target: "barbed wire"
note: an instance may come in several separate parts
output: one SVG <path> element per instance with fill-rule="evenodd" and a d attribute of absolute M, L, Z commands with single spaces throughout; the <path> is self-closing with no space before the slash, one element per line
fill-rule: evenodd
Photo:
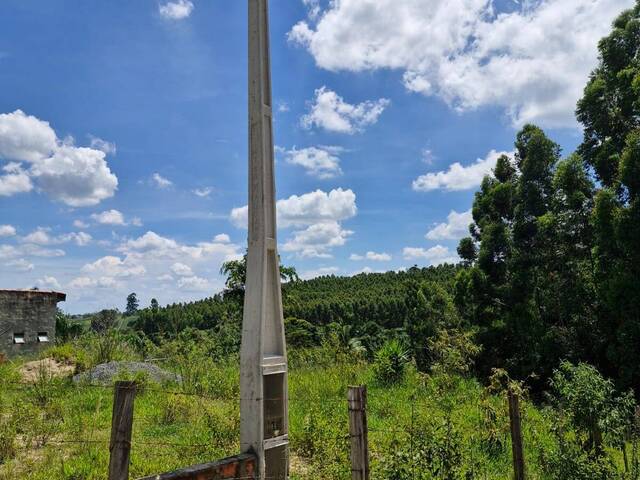
<path fill-rule="evenodd" d="M 218 402 L 251 400 L 272 401 L 283 401 L 286 397 L 278 397 L 254 398 L 235 396 L 232 398 L 226 398 L 209 394 L 151 387 L 144 383 L 140 383 L 132 386 L 122 385 L 118 387 L 122 389 L 135 389 L 142 393 L 148 392 L 161 393 L 168 395 L 195 397 Z M 86 383 L 85 382 L 70 384 L 47 384 L 46 387 L 55 387 L 75 389 L 91 388 L 109 391 L 113 391 L 116 385 L 114 384 L 104 384 Z M 18 391 L 32 391 L 43 386 L 41 384 L 30 382 L 13 382 L 3 385 L 3 390 L 7 390 Z M 307 401 L 319 401 L 320 404 L 346 404 L 346 398 L 314 398 L 310 396 L 297 396 L 297 398 Z M 288 396 L 289 402 L 297 402 L 296 397 Z"/>
<path fill-rule="evenodd" d="M 378 452 L 392 450 L 396 455 L 406 451 L 407 441 L 411 478 L 415 478 L 423 448 L 424 434 L 417 425 L 422 425 L 425 420 L 423 408 L 435 408 L 446 416 L 450 414 L 438 405 L 436 395 L 423 396 L 434 392 L 417 388 L 406 395 L 372 397 L 363 411 L 371 416 L 367 433 L 375 440 L 371 443 L 378 446 Z M 155 435 L 139 430 L 146 428 L 163 428 L 189 422 L 163 422 L 159 420 L 161 413 L 155 412 L 150 415 L 133 418 L 133 438 L 128 443 L 132 450 L 132 455 L 137 455 L 140 448 L 151 447 L 149 454 L 155 457 L 200 458 L 210 452 L 223 450 L 231 444 L 214 438 L 196 443 L 145 440 Z M 105 410 L 110 403 L 98 400 L 95 413 L 89 417 L 89 428 L 83 429 L 84 423 L 62 417 L 61 424 L 72 426 L 75 431 L 89 430 L 91 438 L 43 438 L 15 448 L 16 451 L 40 449 L 55 445 L 67 446 L 110 446 L 110 440 L 100 438 L 110 426 Z M 228 398 L 195 392 L 188 392 L 167 388 L 132 383 L 117 385 L 121 389 L 137 389 L 142 393 L 148 392 L 183 396 L 220 402 L 236 402 L 240 400 L 257 400 L 235 396 Z M 313 391 L 303 389 L 288 396 L 292 405 L 316 404 L 321 411 L 323 405 L 341 405 L 345 411 L 349 408 L 346 395 L 341 398 L 327 398 L 314 395 Z M 332 427 L 329 432 L 318 431 L 319 441 L 330 441 L 345 442 L 361 435 L 337 432 Z M 85 388 L 113 392 L 116 386 L 112 384 L 84 383 L 60 383 L 61 388 L 78 389 Z M 387 405 L 408 401 L 411 407 L 409 412 L 398 411 L 394 417 L 387 416 Z M 30 392 L 44 385 L 21 382 L 8 382 L 2 386 Z M 464 448 L 471 460 L 471 468 L 476 469 L 474 457 L 479 451 L 473 434 Z M 484 405 L 480 401 L 475 404 L 476 410 L 467 416 L 471 422 L 482 421 Z M 285 396 L 263 398 L 264 401 L 283 401 Z M 193 434 L 191 440 L 200 440 L 203 436 Z M 175 431 L 168 435 L 180 436 Z M 387 427 L 384 422 L 394 422 Z M 384 434 L 395 438 L 383 438 Z M 295 435 L 291 440 L 298 441 Z M 249 476 L 237 478 L 254 478 Z"/>

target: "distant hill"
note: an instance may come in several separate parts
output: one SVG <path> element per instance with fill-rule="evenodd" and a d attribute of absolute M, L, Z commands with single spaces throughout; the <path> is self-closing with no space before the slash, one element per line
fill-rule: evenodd
<path fill-rule="evenodd" d="M 365 273 L 350 277 L 326 276 L 283 284 L 283 305 L 285 318 L 292 317 L 305 320 L 317 326 L 325 325 L 334 322 L 357 326 L 373 322 L 386 329 L 402 327 L 408 315 L 414 307 L 418 290 L 424 282 L 435 282 L 448 291 L 452 291 L 455 274 L 460 267 L 448 264 L 435 267 L 420 268 L 413 267 L 405 271 L 381 273 Z M 242 292 L 230 291 L 196 302 L 174 304 L 155 309 L 147 308 L 139 312 L 135 327 L 148 333 L 176 333 L 188 327 L 203 329 L 214 328 L 225 322 L 239 323 L 242 311 Z"/>
<path fill-rule="evenodd" d="M 309 280 L 285 284 L 283 290 L 284 316 L 301 318 L 317 325 L 325 325 L 332 322 L 338 322 L 356 325 L 372 321 L 386 328 L 397 328 L 402 326 L 405 318 L 415 302 L 417 290 L 423 282 L 435 282 L 451 293 L 455 276 L 460 267 L 449 265 L 423 268 L 413 267 L 405 271 L 380 273 L 361 274 L 350 277 L 324 276 Z"/>

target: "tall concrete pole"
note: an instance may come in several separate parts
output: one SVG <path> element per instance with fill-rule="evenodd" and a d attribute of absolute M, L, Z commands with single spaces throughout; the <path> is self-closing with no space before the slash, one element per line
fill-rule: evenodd
<path fill-rule="evenodd" d="M 288 479 L 288 409 L 287 364 L 277 246 L 276 208 L 274 163 L 268 0 L 248 0 L 249 6 L 249 218 L 247 272 L 241 350 L 241 448 L 243 452 L 253 451 L 258 457 L 260 468 L 259 479 Z"/>

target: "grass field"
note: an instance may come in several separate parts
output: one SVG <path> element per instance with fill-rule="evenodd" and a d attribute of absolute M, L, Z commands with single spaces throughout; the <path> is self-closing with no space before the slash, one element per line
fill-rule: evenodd
<path fill-rule="evenodd" d="M 348 460 L 348 422 L 346 392 L 348 385 L 367 384 L 369 391 L 369 433 L 373 479 L 508 479 L 512 470 L 507 407 L 503 394 L 490 392 L 475 380 L 451 375 L 424 375 L 409 366 L 402 380 L 392 385 L 379 385 L 370 364 L 328 347 L 292 353 L 290 360 L 290 426 L 292 479 L 347 479 L 351 475 Z M 109 387 L 74 383 L 68 378 L 53 379 L 44 374 L 32 384 L 25 384 L 20 374 L 21 360 L 0 367 L 0 479 L 69 480 L 104 479 L 107 466 L 113 389 Z M 141 387 L 136 399 L 132 451 L 131 478 L 167 471 L 197 463 L 212 461 L 239 452 L 239 396 L 237 359 L 233 356 L 224 360 L 199 356 L 197 350 L 185 351 L 171 347 L 153 353 L 164 356 L 160 365 L 184 376 L 182 384 L 153 384 L 140 377 Z M 562 478 L 548 472 L 547 461 L 557 455 L 558 446 L 554 433 L 556 412 L 525 401 L 523 415 L 524 440 L 529 479 Z M 93 363 L 89 342 L 53 348 L 44 354 L 87 368 Z M 115 357 L 136 358 L 130 349 L 121 347 Z M 122 379 L 131 376 L 121 372 Z"/>

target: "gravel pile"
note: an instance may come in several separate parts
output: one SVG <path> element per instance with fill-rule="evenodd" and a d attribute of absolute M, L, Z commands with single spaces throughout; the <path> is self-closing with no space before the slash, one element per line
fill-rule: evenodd
<path fill-rule="evenodd" d="M 120 378 L 126 374 L 133 376 L 142 373 L 151 381 L 158 383 L 173 382 L 181 382 L 181 376 L 166 371 L 151 363 L 137 362 L 124 362 L 114 361 L 107 363 L 101 364 L 86 372 L 74 376 L 73 381 L 77 383 L 82 382 L 104 385 L 109 385 L 113 383 L 115 379 Z"/>

